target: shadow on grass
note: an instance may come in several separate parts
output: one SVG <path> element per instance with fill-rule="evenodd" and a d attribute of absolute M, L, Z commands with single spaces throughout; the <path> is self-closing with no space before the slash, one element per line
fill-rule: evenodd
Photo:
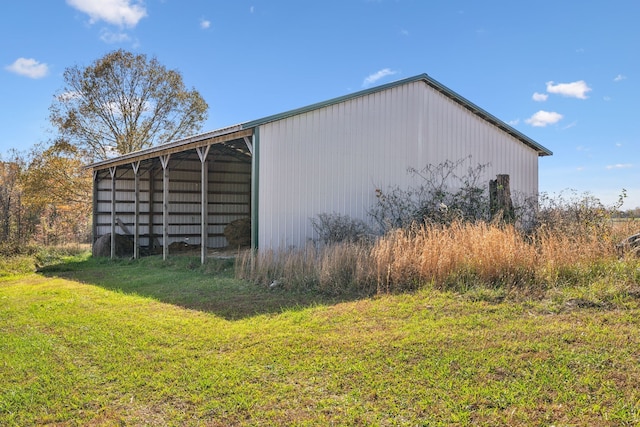
<path fill-rule="evenodd" d="M 151 256 L 136 260 L 97 258 L 90 257 L 83 259 L 66 261 L 40 268 L 39 273 L 48 277 L 60 277 L 98 286 L 113 291 L 133 294 L 186 308 L 214 314 L 228 320 L 235 320 L 263 314 L 279 313 L 285 310 L 332 304 L 360 299 L 364 295 L 344 295 L 337 297 L 329 296 L 312 291 L 294 291 L 283 289 L 271 289 L 265 284 L 255 284 L 236 279 L 234 275 L 234 261 L 230 259 L 209 259 L 205 265 L 201 265 L 199 257 L 187 256 L 174 256 L 164 261 L 158 256 Z"/>

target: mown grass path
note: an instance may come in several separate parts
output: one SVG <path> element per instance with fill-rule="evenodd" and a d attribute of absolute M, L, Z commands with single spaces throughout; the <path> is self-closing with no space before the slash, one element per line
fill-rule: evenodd
<path fill-rule="evenodd" d="M 335 301 L 316 295 L 289 294 L 234 280 L 228 270 L 210 272 L 184 261 L 174 265 L 151 260 L 138 263 L 84 260 L 39 273 L 0 279 L 0 425 L 204 425 L 208 426 L 253 425 L 638 425 L 640 421 L 640 323 L 637 294 L 620 294 L 611 305 L 589 304 L 587 287 L 576 298 L 575 290 L 557 291 L 537 301 L 493 302 L 482 293 L 463 295 L 427 290 L 409 294 Z"/>

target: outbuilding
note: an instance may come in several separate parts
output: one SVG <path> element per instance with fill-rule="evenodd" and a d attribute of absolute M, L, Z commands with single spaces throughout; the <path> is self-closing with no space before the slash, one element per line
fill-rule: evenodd
<path fill-rule="evenodd" d="M 172 243 L 179 242 L 200 246 L 203 263 L 209 249 L 229 246 L 224 231 L 229 223 L 244 218 L 251 223 L 251 247 L 279 249 L 302 246 L 314 235 L 311 219 L 322 213 L 337 213 L 367 221 L 368 213 L 375 201 L 375 189 L 411 185 L 407 168 L 421 169 L 427 165 L 469 158 L 476 164 L 487 164 L 487 179 L 502 174 L 510 175 L 511 191 L 535 197 L 538 192 L 538 157 L 553 154 L 549 150 L 427 75 L 423 74 L 279 114 L 221 129 L 92 164 L 94 182 L 93 205 L 93 240 L 107 234 L 129 234 L 135 242 L 135 257 L 140 248 L 161 247 L 165 258 Z"/>

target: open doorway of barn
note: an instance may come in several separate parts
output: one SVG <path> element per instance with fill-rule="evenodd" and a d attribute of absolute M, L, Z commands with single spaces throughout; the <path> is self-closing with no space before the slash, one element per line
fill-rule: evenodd
<path fill-rule="evenodd" d="M 93 237 L 94 255 L 101 239 L 109 241 L 110 256 L 141 256 L 155 254 L 201 252 L 203 263 L 210 252 L 237 250 L 251 245 L 251 218 L 252 146 L 250 138 L 245 133 L 236 135 L 232 134 L 223 139 L 204 139 L 195 144 L 180 146 L 162 146 L 92 165 L 94 172 Z"/>

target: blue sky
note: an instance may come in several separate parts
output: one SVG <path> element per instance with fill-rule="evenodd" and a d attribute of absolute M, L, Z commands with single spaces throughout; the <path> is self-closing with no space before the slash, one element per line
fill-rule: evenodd
<path fill-rule="evenodd" d="M 623 208 L 640 207 L 640 24 L 640 1 L 634 0 L 540 0 L 533 2 L 486 0 L 326 0 L 322 1 L 242 0 L 7 0 L 0 15 L 0 152 L 4 158 L 12 147 L 23 151 L 36 143 L 49 140 L 53 134 L 47 118 L 53 94 L 63 86 L 63 69 L 75 65 L 85 66 L 109 52 L 121 48 L 155 57 L 168 68 L 180 70 L 187 86 L 197 89 L 211 106 L 203 132 L 270 115 L 414 75 L 426 73 L 554 152 L 553 156 L 540 159 L 540 191 L 555 194 L 569 189 L 590 193 L 611 205 L 625 187 L 629 196 Z"/>

